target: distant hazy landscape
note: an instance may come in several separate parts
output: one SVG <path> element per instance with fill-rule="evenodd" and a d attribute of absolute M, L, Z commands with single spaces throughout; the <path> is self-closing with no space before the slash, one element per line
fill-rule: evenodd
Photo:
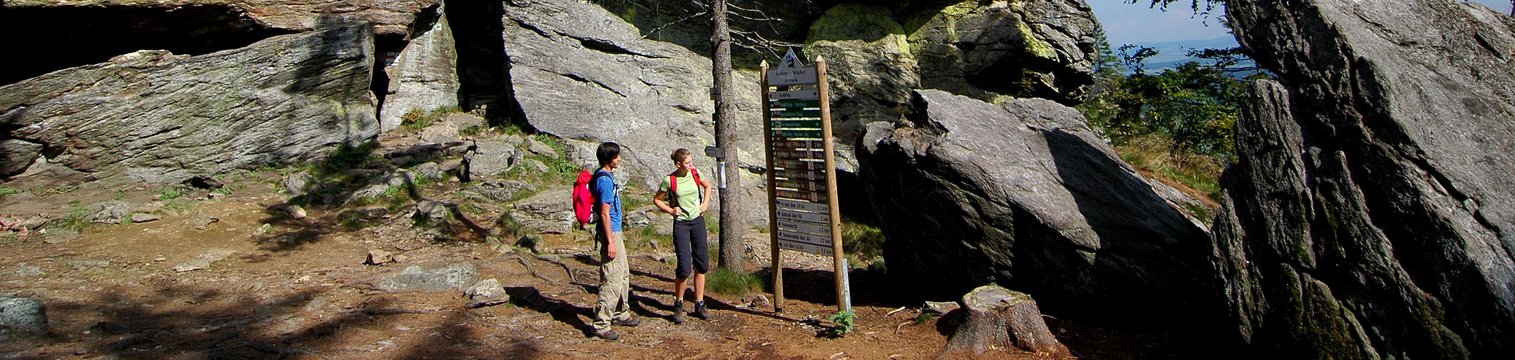
<path fill-rule="evenodd" d="M 1158 55 L 1148 58 L 1145 62 L 1144 69 L 1150 72 L 1160 72 L 1161 70 L 1174 68 L 1181 64 L 1193 61 L 1205 61 L 1200 59 L 1189 56 L 1188 53 L 1193 50 L 1230 48 L 1239 46 L 1234 37 L 1229 35 L 1210 39 L 1157 42 L 1141 42 L 1132 44 L 1137 46 L 1151 48 L 1158 51 Z M 1112 44 L 1115 50 L 1119 51 L 1121 44 Z"/>

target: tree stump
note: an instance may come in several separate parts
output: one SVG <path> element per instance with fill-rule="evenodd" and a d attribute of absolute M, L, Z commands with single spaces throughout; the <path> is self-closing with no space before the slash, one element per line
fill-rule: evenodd
<path fill-rule="evenodd" d="M 975 289 L 963 297 L 962 302 L 966 317 L 948 341 L 938 358 L 954 357 L 965 352 L 982 354 L 990 350 L 1002 351 L 1013 348 L 1060 357 L 1069 355 L 1069 351 L 1052 336 L 1035 302 L 1029 295 L 993 285 L 987 285 Z"/>

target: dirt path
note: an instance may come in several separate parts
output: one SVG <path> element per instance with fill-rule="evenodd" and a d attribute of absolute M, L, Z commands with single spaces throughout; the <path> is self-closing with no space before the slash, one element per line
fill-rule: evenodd
<path fill-rule="evenodd" d="M 223 199 L 204 201 L 152 223 L 95 226 L 78 237 L 51 244 L 34 237 L 9 240 L 3 247 L 8 268 L 0 269 L 0 293 L 45 299 L 53 336 L 0 343 L 0 355 L 13 358 L 92 358 L 106 354 L 129 358 L 603 358 L 866 358 L 930 358 L 945 342 L 945 335 L 929 324 L 895 327 L 913 313 L 883 316 L 898 305 L 860 302 L 858 331 L 839 340 L 816 337 L 826 319 L 832 312 L 830 271 L 786 270 L 789 299 L 782 315 L 740 296 L 712 296 L 713 319 L 676 325 L 665 319 L 671 310 L 671 266 L 648 256 L 633 257 L 635 312 L 645 320 L 641 326 L 624 330 L 622 341 L 608 342 L 587 337 L 597 272 L 588 255 L 593 249 L 571 236 L 552 236 L 540 250 L 563 265 L 530 254 L 502 253 L 479 242 L 434 243 L 427 232 L 394 222 L 355 231 L 331 225 L 336 215 L 314 211 L 310 219 L 293 220 L 264 209 L 283 200 L 272 191 L 249 189 Z M 482 279 L 498 278 L 513 297 L 511 304 L 467 310 L 459 292 L 386 292 L 373 289 L 370 284 L 409 265 L 436 266 L 463 261 L 474 264 Z M 371 266 L 362 264 L 369 249 L 385 249 L 406 256 L 405 263 Z M 180 272 L 174 268 L 211 252 L 231 253 L 204 269 Z M 208 217 L 220 220 L 195 231 L 194 221 Z M 268 234 L 252 235 L 264 223 L 275 224 Z"/>

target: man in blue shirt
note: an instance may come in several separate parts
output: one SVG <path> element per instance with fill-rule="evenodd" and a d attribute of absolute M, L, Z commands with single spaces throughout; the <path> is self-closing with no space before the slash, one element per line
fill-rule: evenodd
<path fill-rule="evenodd" d="M 596 337 L 607 340 L 617 340 L 620 335 L 611 326 L 637 326 L 640 320 L 631 317 L 629 302 L 629 266 L 623 240 L 622 225 L 622 210 L 619 187 L 615 184 L 613 171 L 621 165 L 621 147 L 612 141 L 600 144 L 596 154 L 600 167 L 591 181 L 590 189 L 594 199 L 594 213 L 599 217 L 596 226 L 596 239 L 602 246 L 600 272 L 599 294 L 595 306 L 595 318 L 592 324 Z"/>

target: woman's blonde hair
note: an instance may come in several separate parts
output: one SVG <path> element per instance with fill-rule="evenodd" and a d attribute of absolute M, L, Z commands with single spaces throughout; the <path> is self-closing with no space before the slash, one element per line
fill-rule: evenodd
<path fill-rule="evenodd" d="M 676 164 L 680 164 L 690 156 L 690 151 L 685 148 L 681 148 L 674 150 L 670 157 L 674 162 Z"/>

